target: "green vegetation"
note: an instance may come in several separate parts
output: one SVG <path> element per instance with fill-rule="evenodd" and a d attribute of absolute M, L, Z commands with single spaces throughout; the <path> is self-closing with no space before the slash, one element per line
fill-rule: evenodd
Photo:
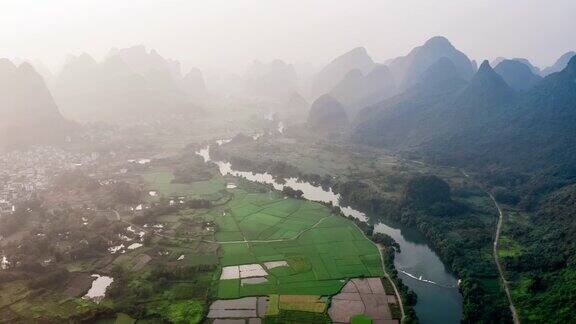
<path fill-rule="evenodd" d="M 401 311 L 399 305 L 396 303 L 388 303 L 388 307 L 389 307 L 391 312 L 392 318 L 397 319 L 401 319 L 402 317 Z M 408 320 L 404 321 L 407 322 L 407 321 Z"/>
<path fill-rule="evenodd" d="M 230 279 L 226 280 L 221 280 L 218 284 L 217 296 L 220 298 L 225 299 L 233 299 L 238 297 L 240 293 L 239 294 L 240 286 L 240 279 Z"/>
<path fill-rule="evenodd" d="M 331 323 L 330 318 L 326 314 L 297 311 L 293 311 L 281 310 L 277 316 L 267 316 L 264 321 L 264 323 L 269 324 L 327 324 Z"/>
<path fill-rule="evenodd" d="M 576 228 L 574 213 L 576 209 L 576 170 L 575 112 L 573 108 L 576 102 L 576 58 L 572 57 L 563 70 L 549 75 L 531 89 L 515 93 L 485 62 L 468 84 L 446 83 L 442 91 L 438 92 L 437 78 L 426 88 L 414 88 L 390 102 L 385 102 L 366 110 L 352 136 L 358 143 L 372 144 L 392 149 L 400 149 L 412 158 L 420 156 L 429 161 L 465 168 L 475 173 L 480 183 L 493 194 L 497 201 L 508 206 L 502 246 L 496 256 L 504 263 L 507 280 L 512 281 L 513 301 L 523 323 L 573 323 L 576 305 L 576 284 L 574 280 L 576 247 L 574 243 Z M 407 221 L 428 231 L 427 235 L 455 271 L 464 275 L 462 289 L 465 300 L 465 321 L 479 322 L 510 321 L 505 303 L 494 295 L 493 272 L 489 267 L 460 254 L 476 254 L 476 259 L 483 259 L 488 251 L 474 252 L 488 243 L 481 224 L 469 226 L 473 231 L 454 231 L 449 224 L 435 224 L 432 216 L 411 216 Z M 451 240 L 438 238 L 456 234 L 465 243 L 449 246 Z M 516 213 L 525 214 L 516 218 Z M 460 221 L 448 221 L 453 224 Z"/>
<path fill-rule="evenodd" d="M 9 275 L 0 274 L 2 320 L 12 321 L 18 319 L 56 321 L 85 320 L 103 323 L 131 323 L 138 321 L 185 323 L 199 323 L 205 318 L 210 301 L 220 298 L 233 299 L 245 296 L 269 295 L 271 300 L 265 321 L 272 323 L 328 323 L 328 296 L 338 293 L 349 278 L 384 275 L 379 252 L 352 221 L 336 213 L 329 206 L 300 199 L 301 192 L 287 190 L 283 192 L 272 191 L 265 186 L 216 175 L 212 166 L 206 165 L 206 170 L 193 165 L 172 162 L 150 166 L 137 166 L 136 172 L 141 177 L 128 177 L 131 182 L 99 188 L 109 200 L 107 210 L 85 209 L 82 205 L 46 211 L 40 202 L 22 209 L 27 212 L 7 225 L 28 240 L 7 245 L 11 264 L 19 264 Z M 262 265 L 270 261 L 286 261 L 287 265 L 267 269 L 267 281 L 262 283 L 242 283 L 240 279 L 219 280 L 222 267 L 256 263 Z M 114 278 L 100 304 L 81 298 L 90 287 L 92 272 Z M 73 186 L 77 193 L 89 196 L 95 189 L 83 180 Z M 57 265 L 48 267 L 29 260 L 51 259 L 58 260 Z M 112 199 L 118 192 L 130 197 L 125 205 Z M 234 181 L 238 188 L 226 189 L 224 184 Z M 125 247 L 113 253 L 108 248 L 121 245 Z M 270 168 L 288 171 L 279 164 L 272 164 Z M 158 197 L 144 195 L 151 190 L 159 192 Z M 143 210 L 134 210 L 133 206 L 143 203 Z M 133 249 L 126 248 L 133 243 L 143 244 Z M 59 246 L 61 249 L 46 249 L 45 246 Z"/>
<path fill-rule="evenodd" d="M 123 313 L 119 313 L 114 317 L 106 318 L 101 318 L 99 319 L 94 323 L 99 324 L 132 324 L 136 323 L 136 320 L 128 315 Z"/>
<path fill-rule="evenodd" d="M 360 314 L 361 315 L 354 315 L 351 319 L 351 324 L 371 324 L 372 322 L 372 320 L 368 317 L 364 315 Z"/>
<path fill-rule="evenodd" d="M 268 316 L 274 316 L 278 315 L 280 311 L 279 304 L 279 295 L 275 294 L 271 294 L 273 295 L 269 295 L 269 299 L 267 307 L 266 314 Z"/>
<path fill-rule="evenodd" d="M 72 298 L 61 291 L 56 291 L 51 294 L 43 296 L 35 296 L 31 295 L 27 287 L 23 286 L 21 282 L 13 282 L 6 284 L 2 284 L 2 296 L 0 299 L 0 321 L 15 322 L 23 315 L 32 320 L 39 321 L 43 319 L 57 319 L 64 320 L 70 318 L 81 317 L 86 313 L 92 312 L 97 310 L 97 306 L 88 301 L 77 298 Z"/>
<path fill-rule="evenodd" d="M 498 254 L 499 258 L 505 258 L 509 257 L 512 258 L 520 256 L 522 253 L 522 249 L 521 245 L 516 242 L 508 237 L 501 237 L 499 241 L 499 245 Z"/>
<path fill-rule="evenodd" d="M 286 310 L 301 311 L 319 313 L 324 313 L 326 309 L 326 301 L 319 296 L 309 295 L 280 295 L 279 302 L 279 308 L 282 310 Z"/>
<path fill-rule="evenodd" d="M 269 269 L 268 282 L 259 284 L 239 285 L 238 280 L 223 280 L 219 281 L 218 298 L 228 298 L 257 295 L 283 294 L 331 295 L 338 292 L 348 278 L 367 276 L 382 276 L 380 257 L 377 250 L 349 220 L 332 214 L 329 208 L 317 203 L 291 198 L 285 198 L 277 193 L 248 193 L 238 190 L 233 200 L 221 207 L 223 212 L 213 213 L 215 221 L 219 226 L 215 238 L 221 242 L 221 265 L 225 266 L 286 260 L 290 266 Z M 236 240 L 243 242 L 231 243 Z"/>
<path fill-rule="evenodd" d="M 67 185 L 66 190 L 74 190 L 78 193 L 69 197 L 94 195 L 108 199 L 106 204 L 121 211 L 118 217 L 112 212 L 74 207 L 64 204 L 48 211 L 44 208 L 52 202 L 30 202 L 29 208 L 21 208 L 21 215 L 5 220 L 11 223 L 6 227 L 18 235 L 14 241 L 3 243 L 2 250 L 8 255 L 11 268 L 0 272 L 0 320 L 9 322 L 30 321 L 54 322 L 93 321 L 131 323 L 136 319 L 147 319 L 155 322 L 200 323 L 204 316 L 218 261 L 218 244 L 199 240 L 214 240 L 215 225 L 212 216 L 206 213 L 207 208 L 226 201 L 227 194 L 220 192 L 224 185 L 223 178 L 215 178 L 203 183 L 218 184 L 209 191 L 192 183 L 183 185 L 164 182 L 168 186 L 188 186 L 187 191 L 191 196 L 183 197 L 183 202 L 172 206 L 167 199 L 160 199 L 139 212 L 129 211 L 133 200 L 118 205 L 113 197 L 120 191 L 125 193 L 138 192 L 136 185 L 126 183 L 121 186 L 114 184 L 97 187 L 85 185 L 86 181 L 76 181 Z M 114 281 L 99 304 L 82 297 L 91 286 L 93 273 L 112 277 Z M 124 245 L 122 251 L 111 253 L 109 247 Z M 132 242 L 144 245 L 134 249 L 126 249 Z M 110 313 L 117 313 L 117 317 L 110 317 Z"/>
<path fill-rule="evenodd" d="M 225 188 L 225 183 L 221 178 L 217 177 L 207 180 L 188 183 L 181 183 L 175 182 L 175 178 L 172 172 L 166 169 L 159 169 L 157 170 L 152 170 L 142 174 L 142 176 L 146 182 L 150 184 L 149 186 L 150 190 L 158 191 L 161 196 L 169 197 L 188 196 L 187 197 L 214 194 Z"/>
<path fill-rule="evenodd" d="M 396 286 L 401 296 L 404 307 L 405 317 L 402 319 L 404 323 L 410 323 L 414 324 L 419 322 L 415 312 L 414 307 L 417 301 L 417 295 L 406 286 L 398 276 L 398 271 L 394 268 L 395 248 L 391 245 L 383 246 L 382 253 L 384 260 L 384 266 L 386 267 L 386 271 Z M 394 307 L 390 307 L 393 317 L 394 318 L 401 319 L 402 315 L 399 306 Z M 388 280 L 382 280 L 385 291 L 393 291 L 394 289 Z M 378 236 L 384 235 L 383 233 Z"/>
<path fill-rule="evenodd" d="M 519 206 L 507 205 L 504 211 L 505 219 L 499 252 L 499 256 L 505 266 L 507 278 L 510 282 L 511 293 L 519 315 L 523 322 L 534 323 L 540 322 L 561 323 L 568 321 L 573 317 L 573 310 L 576 305 L 576 300 L 573 296 L 576 291 L 576 270 L 574 259 L 574 247 L 572 240 L 576 227 L 573 218 L 572 209 L 575 201 L 574 186 L 569 185 L 553 192 L 538 196 L 523 196 L 523 200 L 519 202 Z M 533 207 L 526 207 L 527 198 L 532 201 Z"/>
<path fill-rule="evenodd" d="M 168 320 L 173 323 L 189 323 L 193 324 L 201 322 L 203 315 L 203 303 L 196 301 L 181 301 L 168 306 Z"/>
<path fill-rule="evenodd" d="M 315 142 L 310 145 L 307 137 L 301 137 L 293 142 L 281 141 L 272 141 L 265 147 L 254 144 L 229 145 L 221 148 L 219 153 L 228 159 L 241 154 L 245 164 L 256 168 L 274 164 L 269 159 L 300 166 L 299 161 L 313 158 L 317 161 L 331 161 L 322 174 L 305 174 L 305 169 L 286 167 L 290 174 L 323 186 L 329 186 L 341 195 L 341 203 L 366 212 L 374 220 L 395 221 L 418 229 L 428 240 L 448 268 L 462 280 L 461 289 L 464 299 L 463 320 L 473 322 L 510 321 L 510 314 L 505 295 L 498 285 L 498 273 L 492 256 L 492 242 L 497 216 L 492 202 L 484 190 L 456 169 L 436 167 L 395 158 L 378 149 L 356 148 L 333 142 Z"/>
<path fill-rule="evenodd" d="M 439 203 L 446 203 L 451 201 L 449 184 L 438 177 L 433 175 L 424 175 L 411 178 L 405 186 L 403 192 L 402 201 L 401 203 L 405 205 L 408 204 L 422 208 L 428 208 L 432 205 Z"/>
<path fill-rule="evenodd" d="M 123 313 L 119 313 L 115 321 L 115 324 L 132 324 L 136 322 L 136 320 L 132 318 L 128 315 Z"/>

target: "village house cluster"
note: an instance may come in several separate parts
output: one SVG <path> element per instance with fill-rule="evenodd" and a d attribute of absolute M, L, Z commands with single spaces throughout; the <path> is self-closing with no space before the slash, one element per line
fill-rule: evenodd
<path fill-rule="evenodd" d="M 63 171 L 70 170 L 83 166 L 89 165 L 98 159 L 98 153 L 87 154 L 70 152 L 58 148 L 47 146 L 49 147 L 34 147 L 27 150 L 16 150 L 0 154 L 0 216 L 13 213 L 18 203 L 30 199 L 35 191 L 46 189 L 54 176 Z"/>

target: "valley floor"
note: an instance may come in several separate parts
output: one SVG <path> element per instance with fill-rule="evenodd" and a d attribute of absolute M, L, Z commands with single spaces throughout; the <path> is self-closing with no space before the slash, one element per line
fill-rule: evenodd
<path fill-rule="evenodd" d="M 341 194 L 342 201 L 368 213 L 372 220 L 391 219 L 418 229 L 427 239 L 450 270 L 457 274 L 462 281 L 460 288 L 464 299 L 464 320 L 481 321 L 498 318 L 502 321 L 512 321 L 505 293 L 499 282 L 499 273 L 494 261 L 493 242 L 498 213 L 490 197 L 468 177 L 456 169 L 431 166 L 415 161 L 406 160 L 382 150 L 359 146 L 352 147 L 337 141 L 308 137 L 305 132 L 274 138 L 266 138 L 252 143 L 226 144 L 217 150 L 219 158 L 231 162 L 235 168 L 269 173 L 282 178 L 298 177 L 331 187 Z M 411 177 L 421 174 L 435 174 L 449 182 L 455 200 L 469 207 L 463 215 L 441 217 L 418 214 L 399 215 L 393 211 L 402 194 L 402 189 Z"/>
<path fill-rule="evenodd" d="M 210 179 L 180 183 L 176 182 L 172 166 L 160 165 L 141 168 L 132 177 L 145 190 L 144 200 L 129 206 L 98 210 L 85 220 L 85 230 L 98 225 L 100 230 L 114 229 L 104 237 L 114 242 L 106 250 L 77 260 L 62 260 L 58 264 L 67 276 L 57 285 L 51 281 L 44 282 L 45 288 L 37 290 L 26 276 L 2 282 L 2 296 L 0 300 L 3 321 L 52 321 L 89 319 L 98 323 L 163 321 L 191 323 L 205 321 L 219 323 L 235 319 L 255 323 L 261 320 L 268 322 L 329 323 L 333 315 L 347 323 L 354 316 L 363 314 L 383 323 L 399 322 L 399 310 L 394 290 L 389 290 L 390 284 L 383 284 L 384 268 L 379 250 L 353 222 L 320 203 L 289 197 L 268 187 L 230 176 L 223 177 L 212 171 Z M 85 292 L 97 282 L 90 276 L 104 276 L 111 279 L 105 293 L 97 298 L 89 298 Z M 349 310 L 344 303 L 330 303 L 335 294 L 339 300 L 353 299 L 358 305 Z M 353 277 L 358 287 L 358 292 L 342 292 Z M 71 244 L 65 238 L 51 244 Z M 52 236 L 54 232 L 40 230 L 39 234 Z M 195 170 L 213 168 L 197 164 Z M 81 228 L 71 230 L 76 236 Z"/>

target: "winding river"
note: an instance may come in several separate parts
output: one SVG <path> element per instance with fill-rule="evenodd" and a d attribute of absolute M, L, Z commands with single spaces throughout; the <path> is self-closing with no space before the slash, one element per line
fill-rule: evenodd
<path fill-rule="evenodd" d="M 460 323 L 462 316 L 462 297 L 457 287 L 458 281 L 446 268 L 438 256 L 427 244 L 426 240 L 421 233 L 414 229 L 394 224 L 377 223 L 375 227 L 375 232 L 385 233 L 394 239 L 400 246 L 401 253 L 396 254 L 394 263 L 400 277 L 404 283 L 418 295 L 418 302 L 415 307 L 416 314 L 422 323 Z"/>
<path fill-rule="evenodd" d="M 414 308 L 421 323 L 428 324 L 443 324 L 460 323 L 462 315 L 462 297 L 457 288 L 457 279 L 449 273 L 437 254 L 428 246 L 425 239 L 418 231 L 393 224 L 377 223 L 374 231 L 389 234 L 400 246 L 401 253 L 397 253 L 395 259 L 395 266 L 403 282 L 418 295 L 418 303 Z M 205 162 L 212 162 L 217 165 L 222 175 L 230 175 L 244 178 L 250 181 L 272 185 L 276 190 L 281 190 L 286 186 L 303 192 L 303 197 L 307 200 L 331 203 L 335 206 L 338 206 L 344 215 L 351 216 L 366 222 L 369 220 L 366 214 L 350 207 L 340 205 L 340 194 L 334 193 L 331 189 L 327 190 L 295 178 L 287 178 L 283 184 L 277 182 L 271 174 L 265 173 L 257 173 L 234 170 L 229 162 L 210 160 L 210 146 L 206 146 L 195 153 L 203 157 Z M 228 142 L 222 139 L 216 143 L 220 145 Z"/>

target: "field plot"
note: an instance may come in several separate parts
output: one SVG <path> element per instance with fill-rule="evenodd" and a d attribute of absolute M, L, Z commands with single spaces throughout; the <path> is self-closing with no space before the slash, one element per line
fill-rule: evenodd
<path fill-rule="evenodd" d="M 379 253 L 376 248 L 351 221 L 332 213 L 330 208 L 318 203 L 286 197 L 281 192 L 261 190 L 261 186 L 255 190 L 240 183 L 234 188 L 225 189 L 228 182 L 223 178 L 216 177 L 201 185 L 209 187 L 194 190 L 199 182 L 188 184 L 174 184 L 172 175 L 164 171 L 146 173 L 144 177 L 161 196 L 193 196 L 198 195 L 211 200 L 210 196 L 225 195 L 227 199 L 221 200 L 208 210 L 182 210 L 173 214 L 160 216 L 157 221 L 165 226 L 164 231 L 170 236 L 188 240 L 176 240 L 164 246 L 161 251 L 148 251 L 144 248 L 140 251 L 158 259 L 158 253 L 172 265 L 195 264 L 214 264 L 214 250 L 202 251 L 201 245 L 219 246 L 217 253 L 217 262 L 221 271 L 213 278 L 215 297 L 220 299 L 210 307 L 208 318 L 216 322 L 235 320 L 254 322 L 261 320 L 268 322 L 328 323 L 328 297 L 337 294 L 350 279 L 360 277 L 378 277 L 383 275 Z M 215 230 L 209 234 L 204 230 L 209 226 Z M 138 268 L 139 259 L 131 260 Z"/>
<path fill-rule="evenodd" d="M 263 295 L 301 295 L 328 296 L 338 293 L 349 278 L 367 276 L 383 276 L 379 252 L 349 220 L 332 214 L 328 208 L 320 204 L 299 199 L 285 198 L 276 193 L 245 193 L 240 191 L 231 202 L 224 206 L 225 211 L 213 213 L 215 222 L 218 226 L 216 238 L 221 244 L 220 264 L 225 268 L 218 283 L 217 296 L 221 298 L 236 298 Z M 247 265 L 261 269 L 256 277 L 260 280 L 242 281 L 242 267 Z"/>
<path fill-rule="evenodd" d="M 331 318 L 334 323 L 369 323 L 373 320 L 382 323 L 399 323 L 392 316 L 390 309 L 388 305 L 389 299 L 385 291 L 380 278 L 367 278 L 363 279 L 357 278 L 349 281 L 338 295 L 334 296 L 332 300 L 331 306 L 328 312 Z"/>
<path fill-rule="evenodd" d="M 279 309 L 284 310 L 307 311 L 305 312 L 324 313 L 326 306 L 326 300 L 321 298 L 320 296 L 306 295 L 279 295 Z"/>
<path fill-rule="evenodd" d="M 157 169 L 142 174 L 142 176 L 146 182 L 150 184 L 150 189 L 158 192 L 162 196 L 168 197 L 173 196 L 197 196 L 214 194 L 225 188 L 226 184 L 223 179 L 219 177 L 215 177 L 210 180 L 204 181 L 200 181 L 189 183 L 173 183 L 174 177 L 171 171 L 162 169 Z"/>
<path fill-rule="evenodd" d="M 215 323 L 299 323 L 329 323 L 325 310 L 327 303 L 327 298 L 318 296 L 300 295 L 272 295 L 267 297 L 262 296 L 258 297 L 246 297 L 237 299 L 219 300 L 214 301 L 210 306 L 207 317 Z"/>
<path fill-rule="evenodd" d="M 241 299 L 229 300 L 218 300 L 212 303 L 207 317 L 214 320 L 215 324 L 218 319 L 223 322 L 233 320 L 237 321 L 240 323 L 246 323 L 245 319 L 250 323 L 261 323 L 261 318 L 263 318 L 266 313 L 268 298 L 266 297 L 246 297 Z"/>

